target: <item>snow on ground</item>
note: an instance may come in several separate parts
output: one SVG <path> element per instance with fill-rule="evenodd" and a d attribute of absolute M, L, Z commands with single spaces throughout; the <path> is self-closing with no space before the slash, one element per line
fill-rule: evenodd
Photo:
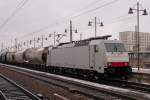
<path fill-rule="evenodd" d="M 132 68 L 132 70 L 133 72 L 142 73 L 150 74 L 150 69 L 147 69 L 139 68 L 139 71 L 138 68 Z"/>

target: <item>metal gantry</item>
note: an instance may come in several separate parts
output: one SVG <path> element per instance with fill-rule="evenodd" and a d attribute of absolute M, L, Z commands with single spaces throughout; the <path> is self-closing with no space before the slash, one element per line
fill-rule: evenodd
<path fill-rule="evenodd" d="M 55 32 L 52 34 L 49 34 L 49 36 L 50 38 L 53 34 L 54 39 L 53 42 L 54 40 L 54 47 L 56 44 L 56 42 L 58 42 L 65 36 L 67 35 L 65 34 L 60 34 Z"/>

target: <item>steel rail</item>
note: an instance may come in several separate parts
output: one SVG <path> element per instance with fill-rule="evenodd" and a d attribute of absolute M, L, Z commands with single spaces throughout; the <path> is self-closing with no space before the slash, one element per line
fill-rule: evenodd
<path fill-rule="evenodd" d="M 112 86 L 118 86 L 124 88 L 132 89 L 137 91 L 141 91 L 146 93 L 150 93 L 150 84 L 138 83 L 130 81 L 124 80 L 120 80 L 110 79 L 106 79 L 108 80 L 104 80 L 106 81 L 105 84 L 108 84 Z"/>
<path fill-rule="evenodd" d="M 115 97 L 124 99 L 133 100 L 142 100 L 140 99 L 148 100 L 150 99 L 149 97 L 145 97 L 144 95 L 139 93 L 135 93 L 134 91 L 130 93 L 124 93 L 119 91 L 115 91 L 103 88 L 102 88 L 79 82 L 70 80 L 66 80 L 63 78 L 61 79 L 60 77 L 50 76 L 46 74 L 44 74 L 40 72 L 41 73 L 37 73 L 34 71 L 33 73 L 33 71 L 20 68 L 19 69 L 15 67 L 13 67 L 10 65 L 6 65 L 8 66 L 4 65 L 10 70 L 11 70 L 25 75 L 33 78 L 47 83 L 56 85 L 57 86 L 65 88 L 71 91 L 78 92 L 82 94 L 87 95 L 87 96 L 92 97 L 96 99 L 105 99 L 99 94 L 106 94 L 110 96 L 110 95 Z M 11 69 L 9 68 L 11 67 Z"/>
<path fill-rule="evenodd" d="M 3 91 L 0 91 L 0 100 L 7 100 L 6 96 L 1 92 Z"/>
<path fill-rule="evenodd" d="M 1 84 L 0 88 L 1 92 L 0 93 L 0 98 L 2 98 L 2 100 L 11 100 L 9 99 L 18 100 L 20 98 L 22 100 L 42 100 L 35 95 L 27 90 L 21 86 L 17 84 L 13 81 L 5 77 L 4 75 L 0 74 L 0 81 L 1 79 L 0 86 Z"/>

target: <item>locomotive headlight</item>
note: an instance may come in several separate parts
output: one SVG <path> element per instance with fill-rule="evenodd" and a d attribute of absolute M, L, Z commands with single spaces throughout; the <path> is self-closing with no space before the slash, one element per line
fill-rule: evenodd
<path fill-rule="evenodd" d="M 124 66 L 129 66 L 129 64 L 130 63 L 126 62 L 125 61 Z"/>

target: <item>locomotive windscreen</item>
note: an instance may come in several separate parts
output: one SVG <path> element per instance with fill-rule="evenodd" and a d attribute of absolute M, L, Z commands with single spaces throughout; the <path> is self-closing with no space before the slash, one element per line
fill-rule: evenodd
<path fill-rule="evenodd" d="M 126 52 L 125 48 L 123 43 L 105 43 L 105 45 L 107 52 Z"/>

